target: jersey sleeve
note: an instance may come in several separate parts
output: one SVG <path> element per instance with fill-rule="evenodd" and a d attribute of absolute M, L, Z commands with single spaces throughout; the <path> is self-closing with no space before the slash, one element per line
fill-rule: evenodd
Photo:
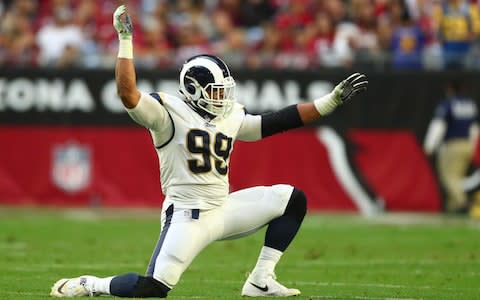
<path fill-rule="evenodd" d="M 127 111 L 131 118 L 137 123 L 147 128 L 151 131 L 155 146 L 160 147 L 172 137 L 174 131 L 173 122 L 169 113 L 163 104 L 161 98 L 156 94 L 159 97 L 154 97 L 146 93 L 142 92 L 139 102 L 134 108 L 130 109 L 126 108 Z"/>
<path fill-rule="evenodd" d="M 241 125 L 239 131 L 237 135 L 237 139 L 244 141 L 253 141 L 260 140 L 262 137 L 261 121 L 262 117 L 259 115 L 253 115 L 246 113 Z"/>

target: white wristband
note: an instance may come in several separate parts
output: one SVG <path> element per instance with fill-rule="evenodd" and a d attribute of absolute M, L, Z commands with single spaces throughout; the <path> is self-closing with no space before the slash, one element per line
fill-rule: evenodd
<path fill-rule="evenodd" d="M 326 115 L 330 113 L 336 108 L 337 104 L 334 100 L 333 97 L 333 93 L 330 93 L 326 95 L 313 101 L 314 105 L 317 110 L 322 116 Z"/>
<path fill-rule="evenodd" d="M 130 39 L 120 39 L 119 41 L 119 45 L 118 58 L 122 58 L 133 59 L 133 47 L 132 40 Z"/>

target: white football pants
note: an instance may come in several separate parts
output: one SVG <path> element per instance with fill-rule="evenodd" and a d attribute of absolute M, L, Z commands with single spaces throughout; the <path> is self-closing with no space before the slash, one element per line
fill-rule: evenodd
<path fill-rule="evenodd" d="M 172 289 L 177 284 L 182 274 L 200 251 L 213 241 L 238 238 L 254 232 L 283 214 L 293 191 L 293 187 L 289 185 L 275 185 L 254 187 L 231 193 L 223 205 L 215 209 L 197 212 L 191 209 L 175 209 L 175 203 L 166 198 L 162 208 L 162 228 L 160 237 L 147 270 L 147 276 L 152 276 Z"/>

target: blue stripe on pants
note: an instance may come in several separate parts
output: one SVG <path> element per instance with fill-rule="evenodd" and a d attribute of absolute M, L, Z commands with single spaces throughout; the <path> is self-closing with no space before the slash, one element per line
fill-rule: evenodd
<path fill-rule="evenodd" d="M 151 258 L 148 267 L 146 274 L 146 276 L 150 276 L 153 277 L 156 261 L 164 241 L 169 228 L 171 223 L 171 220 L 173 215 L 174 207 L 172 203 L 167 209 L 166 212 L 166 216 L 164 226 Z"/>

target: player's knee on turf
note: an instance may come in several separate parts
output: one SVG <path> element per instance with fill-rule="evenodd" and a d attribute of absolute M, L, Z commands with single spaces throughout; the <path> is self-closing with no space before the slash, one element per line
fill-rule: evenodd
<path fill-rule="evenodd" d="M 152 277 L 146 277 L 140 276 L 135 287 L 134 297 L 140 298 L 145 297 L 156 297 L 163 298 L 167 297 L 167 295 L 170 289 L 165 285 L 159 281 L 156 280 Z"/>
<path fill-rule="evenodd" d="M 133 298 L 131 297 L 140 298 L 148 298 L 152 297 L 165 298 L 170 290 L 167 286 L 152 277 L 141 276 L 135 273 L 128 273 L 123 275 L 117 276 L 112 279 L 110 286 L 110 293 L 115 296 L 122 297 Z"/>

